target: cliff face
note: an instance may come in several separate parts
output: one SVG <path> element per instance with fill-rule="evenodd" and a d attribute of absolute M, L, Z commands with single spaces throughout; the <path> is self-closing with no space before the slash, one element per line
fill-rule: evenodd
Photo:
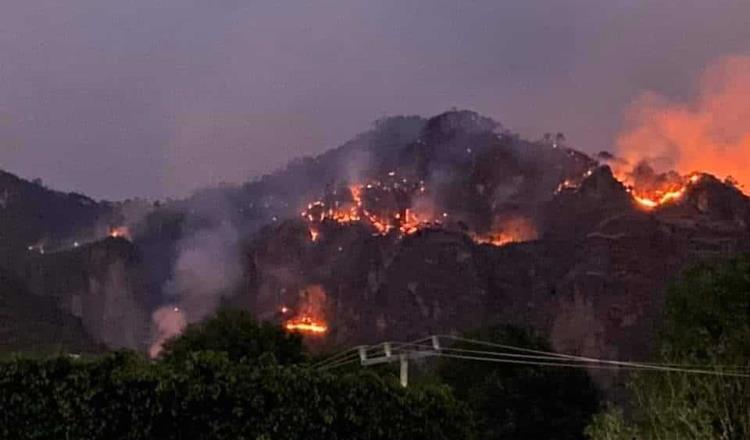
<path fill-rule="evenodd" d="M 52 298 L 62 311 L 80 319 L 86 331 L 103 344 L 111 348 L 145 348 L 149 335 L 149 320 L 150 296 L 143 278 L 139 252 L 125 239 L 113 238 L 74 249 L 30 258 L 23 271 L 25 279 L 32 293 L 40 297 Z"/>
<path fill-rule="evenodd" d="M 589 156 L 553 142 L 528 142 L 502 129 L 498 124 L 473 112 L 452 111 L 428 119 L 405 117 L 388 119 L 344 145 L 316 157 L 295 160 L 284 169 L 241 186 L 209 189 L 184 200 L 149 207 L 131 227 L 132 240 L 106 238 L 106 228 L 128 219 L 127 208 L 144 204 L 95 202 L 79 195 L 57 193 L 9 175 L 0 174 L 0 226 L 4 227 L 0 267 L 15 275 L 21 289 L 59 312 L 105 346 L 144 348 L 152 338 L 150 315 L 160 305 L 176 303 L 187 313 L 205 316 L 223 300 L 253 310 L 260 319 L 285 320 L 282 308 L 324 315 L 330 331 L 317 342 L 335 344 L 417 339 L 431 333 L 458 332 L 492 323 L 508 322 L 532 326 L 548 334 L 558 350 L 595 356 L 642 359 L 648 351 L 661 313 L 664 287 L 686 265 L 743 252 L 750 248 L 750 201 L 737 189 L 708 175 L 696 176 L 675 201 L 646 209 L 611 171 Z M 206 281 L 209 266 L 228 262 L 223 250 L 240 248 L 243 260 L 239 279 Z M 183 305 L 168 285 L 188 287 L 192 296 Z M 198 249 L 216 230 L 225 231 L 220 244 Z M 178 271 L 194 282 L 169 284 Z M 222 286 L 215 292 L 199 291 L 208 284 Z"/>
<path fill-rule="evenodd" d="M 100 351 L 102 348 L 85 330 L 80 320 L 60 310 L 53 299 L 34 295 L 26 289 L 22 281 L 12 274 L 0 269 L 0 353 L 9 352 L 46 353 L 64 351 L 76 353 Z"/>
<path fill-rule="evenodd" d="M 594 171 L 575 188 L 559 192 L 537 208 L 541 231 L 537 239 L 498 246 L 478 243 L 469 231 L 447 225 L 425 228 L 402 237 L 396 232 L 379 235 L 357 223 L 344 225 L 328 219 L 318 226 L 316 240 L 312 241 L 305 221 L 293 221 L 265 230 L 247 251 L 250 284 L 243 295 L 251 300 L 258 314 L 269 318 L 280 305 L 295 307 L 307 285 L 321 285 L 326 293 L 323 310 L 332 327 L 329 342 L 348 344 L 394 339 L 409 340 L 436 333 L 456 332 L 491 323 L 508 322 L 536 327 L 549 335 L 557 350 L 601 357 L 644 359 L 659 323 L 666 283 L 687 265 L 750 250 L 750 237 L 747 226 L 750 201 L 737 190 L 706 175 L 679 202 L 648 212 L 638 206 L 605 166 Z"/>

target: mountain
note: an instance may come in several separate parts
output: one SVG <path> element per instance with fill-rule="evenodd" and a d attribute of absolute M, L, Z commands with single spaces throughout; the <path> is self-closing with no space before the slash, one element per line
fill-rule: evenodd
<path fill-rule="evenodd" d="M 355 139 L 318 156 L 294 160 L 285 168 L 242 185 L 208 188 L 186 199 L 152 204 L 143 201 L 97 202 L 78 195 L 58 193 L 3 173 L 0 183 L 2 222 L 6 260 L 0 265 L 17 280 L 13 291 L 49 304 L 69 322 L 77 322 L 95 340 L 110 347 L 146 348 L 168 326 L 158 320 L 177 312 L 190 321 L 201 319 L 223 303 L 250 309 L 259 317 L 287 324 L 320 322 L 328 333 L 308 336 L 310 344 L 353 344 L 391 339 L 416 339 L 432 333 L 456 332 L 501 321 L 530 325 L 549 335 L 557 350 L 587 355 L 642 360 L 658 327 L 665 284 L 687 265 L 749 250 L 749 199 L 730 183 L 705 174 L 681 176 L 640 168 L 637 183 L 606 165 L 617 159 L 610 155 L 592 157 L 564 145 L 562 138 L 528 141 L 503 128 L 499 123 L 470 111 L 450 111 L 427 119 L 414 116 L 383 119 Z"/>
<path fill-rule="evenodd" d="M 0 352 L 51 353 L 58 352 L 87 353 L 99 351 L 103 349 L 84 329 L 80 320 L 61 311 L 52 299 L 35 295 L 28 291 L 20 280 L 5 270 L 0 269 Z"/>

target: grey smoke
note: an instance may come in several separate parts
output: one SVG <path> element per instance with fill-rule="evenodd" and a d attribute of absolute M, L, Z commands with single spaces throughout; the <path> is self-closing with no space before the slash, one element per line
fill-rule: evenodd
<path fill-rule="evenodd" d="M 223 221 L 216 227 L 199 230 L 182 240 L 178 246 L 178 256 L 174 266 L 172 276 L 165 286 L 165 294 L 184 311 L 189 322 L 199 321 L 215 310 L 224 295 L 228 295 L 242 275 L 241 259 L 238 246 L 239 238 L 237 232 L 229 222 Z"/>

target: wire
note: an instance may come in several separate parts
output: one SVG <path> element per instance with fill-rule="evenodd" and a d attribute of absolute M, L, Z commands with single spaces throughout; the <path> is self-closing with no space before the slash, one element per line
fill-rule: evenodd
<path fill-rule="evenodd" d="M 696 374 L 729 377 L 750 378 L 750 374 L 735 373 L 711 370 L 694 370 L 669 367 L 655 368 L 645 368 L 634 366 L 617 366 L 609 365 L 565 363 L 527 361 L 519 360 L 491 358 L 485 357 L 458 355 L 438 353 L 437 356 L 452 358 L 493 362 L 526 365 L 584 368 L 611 369 L 644 370 L 668 372 L 677 372 L 689 374 Z"/>
<path fill-rule="evenodd" d="M 359 356 L 355 356 L 350 358 L 341 360 L 337 362 L 335 362 L 326 366 L 318 368 L 319 371 L 326 371 L 331 369 L 336 368 L 353 363 L 357 362 L 358 364 L 359 360 Z"/>
<path fill-rule="evenodd" d="M 333 361 L 345 355 L 354 351 L 358 351 L 361 346 L 355 346 L 355 347 L 342 351 L 327 358 L 319 361 L 311 365 L 311 367 L 316 368 L 320 367 L 325 364 Z"/>
<path fill-rule="evenodd" d="M 679 364 L 665 364 L 621 361 L 609 360 L 563 354 L 540 350 L 529 349 L 502 344 L 489 342 L 478 340 L 465 338 L 449 335 L 441 335 L 438 337 L 443 337 L 461 341 L 507 349 L 522 352 L 532 353 L 545 356 L 555 357 L 559 359 L 564 359 L 575 360 L 583 362 L 597 363 L 621 366 L 656 369 L 660 368 L 667 369 L 672 369 L 672 371 L 687 370 L 695 370 L 719 372 L 715 370 L 706 370 L 699 365 Z M 716 366 L 725 369 L 736 371 L 749 371 L 747 367 L 741 366 Z M 750 374 L 746 376 L 750 377 Z"/>
<path fill-rule="evenodd" d="M 385 352 L 386 344 L 390 344 L 392 352 L 402 349 L 403 346 L 410 345 L 416 345 L 420 343 L 431 339 L 433 336 L 428 336 L 414 341 L 405 343 L 403 342 L 390 341 L 384 342 L 374 345 L 367 346 L 361 345 L 338 353 L 313 365 L 312 368 L 324 370 L 335 368 L 339 366 L 344 365 L 358 359 L 360 355 L 359 350 L 364 347 L 365 351 L 365 357 L 371 354 L 372 351 L 380 351 Z M 357 353 L 350 353 L 355 351 Z"/>
<path fill-rule="evenodd" d="M 599 364 L 607 364 L 616 361 L 610 361 L 598 359 L 594 360 L 586 360 L 555 356 L 533 355 L 527 355 L 514 353 L 487 351 L 447 347 L 439 349 L 443 352 L 451 352 L 477 354 L 503 358 L 513 358 L 552 361 L 560 361 L 580 363 L 584 365 Z M 686 367 L 684 365 L 650 364 L 646 363 L 632 363 L 631 367 L 635 367 L 643 369 L 648 368 Z M 717 371 L 693 365 L 689 369 L 707 371 Z M 738 373 L 747 372 L 748 370 L 741 367 L 736 367 L 738 368 L 729 372 Z M 432 346 L 414 344 L 410 344 L 419 348 L 433 349 Z M 618 368 L 624 368 L 629 365 L 617 365 Z"/>
<path fill-rule="evenodd" d="M 688 368 L 665 365 L 607 360 L 562 354 L 540 350 L 530 349 L 472 339 L 449 336 L 443 336 L 451 339 L 515 351 L 515 353 L 445 347 L 440 347 L 437 351 L 433 345 L 419 344 L 433 337 L 422 338 L 412 342 L 399 342 L 391 341 L 369 346 L 359 346 L 339 353 L 317 364 L 315 368 L 322 370 L 326 370 L 351 364 L 360 360 L 360 349 L 364 347 L 365 357 L 372 352 L 386 352 L 386 344 L 390 344 L 390 358 L 394 361 L 399 358 L 399 354 L 415 354 L 445 357 L 449 358 L 511 364 L 524 365 L 617 370 L 643 370 L 734 377 L 750 378 L 750 374 L 741 373 L 744 369 L 739 367 L 734 371 L 710 370 L 693 366 Z M 519 354 L 519 352 L 534 354 Z M 409 349 L 410 346 L 418 350 Z"/>

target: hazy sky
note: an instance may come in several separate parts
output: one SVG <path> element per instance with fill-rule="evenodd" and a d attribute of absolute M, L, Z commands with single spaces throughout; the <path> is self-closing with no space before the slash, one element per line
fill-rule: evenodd
<path fill-rule="evenodd" d="M 628 102 L 647 89 L 678 99 L 689 99 L 703 66 L 720 55 L 750 53 L 750 3 L 746 0 L 341 0 L 337 1 L 245 0 L 3 0 L 0 9 L 0 167 L 29 178 L 40 177 L 51 187 L 84 192 L 98 198 L 182 196 L 198 186 L 224 181 L 237 182 L 276 168 L 294 156 L 319 153 L 368 128 L 372 120 L 386 115 L 411 114 L 433 115 L 454 106 L 477 110 L 528 136 L 537 136 L 545 131 L 564 131 L 571 142 L 588 152 L 610 148 Z"/>

